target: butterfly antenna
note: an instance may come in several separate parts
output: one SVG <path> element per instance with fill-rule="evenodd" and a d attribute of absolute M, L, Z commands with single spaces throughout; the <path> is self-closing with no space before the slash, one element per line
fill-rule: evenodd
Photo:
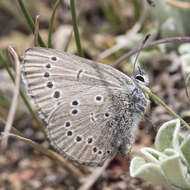
<path fill-rule="evenodd" d="M 135 70 L 138 58 L 142 49 L 143 49 L 145 44 L 149 38 L 150 38 L 151 34 L 147 34 L 144 39 L 140 47 L 135 59 L 133 69 L 133 75 L 135 72 Z M 138 67 L 140 75 L 141 74 L 141 70 L 139 65 Z"/>

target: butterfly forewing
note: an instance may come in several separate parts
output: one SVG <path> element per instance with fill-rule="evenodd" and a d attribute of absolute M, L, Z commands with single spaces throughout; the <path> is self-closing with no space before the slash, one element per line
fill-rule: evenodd
<path fill-rule="evenodd" d="M 27 88 L 28 93 L 31 97 L 38 111 L 43 118 L 47 118 L 53 109 L 61 102 L 66 98 L 73 95 L 86 91 L 90 88 L 94 86 L 111 86 L 115 88 L 119 88 L 125 80 L 130 80 L 130 78 L 106 65 L 100 64 L 63 52 L 51 49 L 40 48 L 34 47 L 36 48 L 31 48 L 26 51 L 24 57 L 24 62 L 22 68 L 22 75 Z"/>

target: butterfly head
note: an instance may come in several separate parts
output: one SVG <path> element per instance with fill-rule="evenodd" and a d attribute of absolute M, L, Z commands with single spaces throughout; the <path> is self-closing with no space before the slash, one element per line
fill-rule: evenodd
<path fill-rule="evenodd" d="M 147 108 L 147 107 L 149 104 L 148 96 L 145 94 L 143 92 L 141 88 L 148 87 L 149 83 L 149 78 L 146 72 L 143 70 L 139 68 L 139 71 L 137 72 L 131 77 L 135 84 L 136 84 L 133 89 L 131 95 L 131 100 L 133 103 L 134 107 L 134 111 L 139 113 L 143 113 L 146 112 Z"/>
<path fill-rule="evenodd" d="M 148 87 L 149 83 L 149 79 L 147 73 L 142 69 L 141 68 L 139 64 L 138 63 L 138 58 L 145 44 L 150 37 L 152 35 L 148 34 L 145 37 L 145 38 L 142 43 L 141 47 L 140 47 L 138 52 L 135 58 L 134 64 L 133 66 L 133 70 L 134 76 L 133 74 L 132 79 L 136 82 L 141 86 L 141 85 L 145 87 Z M 154 2 L 151 0 L 146 0 L 149 2 Z M 138 70 L 138 71 L 136 74 L 135 71 L 137 68 Z"/>
<path fill-rule="evenodd" d="M 138 73 L 134 74 L 132 77 L 132 79 L 136 82 L 141 86 L 143 86 L 148 87 L 149 85 L 149 79 L 148 75 L 144 70 L 140 69 Z"/>

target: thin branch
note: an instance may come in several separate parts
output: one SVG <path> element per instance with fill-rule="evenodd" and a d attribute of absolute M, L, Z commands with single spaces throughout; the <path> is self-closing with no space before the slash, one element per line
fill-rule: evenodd
<path fill-rule="evenodd" d="M 81 173 L 81 171 L 74 167 L 71 163 L 67 162 L 64 158 L 57 153 L 49 149 L 44 148 L 44 147 L 37 143 L 36 143 L 33 141 L 24 137 L 24 135 L 18 130 L 14 127 L 12 125 L 11 130 L 14 134 L 10 133 L 7 134 L 15 137 L 26 142 L 32 146 L 35 149 L 44 154 L 52 159 L 57 161 L 64 167 L 68 170 L 72 172 L 75 176 L 79 178 L 84 178 L 83 173 Z M 1 118 L 0 119 L 0 123 L 6 124 L 6 121 Z"/>
<path fill-rule="evenodd" d="M 77 179 L 80 178 L 84 177 L 84 175 L 76 168 L 70 163 L 65 160 L 62 156 L 55 152 L 49 149 L 45 148 L 41 145 L 29 139 L 22 136 L 16 135 L 11 133 L 7 134 L 12 137 L 14 137 L 21 140 L 25 142 L 31 146 L 36 150 L 51 158 L 52 160 L 56 160 L 57 161 L 65 168 L 69 171 L 71 171 L 72 175 L 73 173 L 74 175 Z"/>
<path fill-rule="evenodd" d="M 164 107 L 168 112 L 176 118 L 178 118 L 185 127 L 189 130 L 190 130 L 190 126 L 179 116 L 181 115 L 179 115 L 173 111 L 170 107 L 165 104 L 160 98 L 150 91 L 150 89 L 141 87 L 141 86 L 137 84 L 139 83 L 136 83 L 143 91 L 144 92 L 150 96 L 150 98 L 151 96 L 153 100 Z"/>
<path fill-rule="evenodd" d="M 96 168 L 91 175 L 86 178 L 84 184 L 78 189 L 81 190 L 89 190 L 98 179 L 102 174 L 107 167 L 111 161 L 113 159 L 110 159 L 106 160 L 103 166 L 99 168 Z"/>
<path fill-rule="evenodd" d="M 51 48 L 51 39 L 52 35 L 53 25 L 55 14 L 58 7 L 61 2 L 61 0 L 57 0 L 54 6 L 50 21 L 49 31 L 48 38 L 48 48 Z"/>
<path fill-rule="evenodd" d="M 20 86 L 20 62 L 17 54 L 13 48 L 11 47 L 8 48 L 8 49 L 10 53 L 11 53 L 14 58 L 16 69 L 16 75 L 15 86 L 13 98 L 10 110 L 8 116 L 7 121 L 4 132 L 5 135 L 2 141 L 2 145 L 1 143 L 3 149 L 6 149 L 8 141 L 8 136 L 6 135 L 10 132 L 12 124 L 13 123 L 16 110 L 18 101 L 19 90 Z"/>
<path fill-rule="evenodd" d="M 190 36 L 186 36 L 184 37 L 175 37 L 165 38 L 160 40 L 154 41 L 150 43 L 145 45 L 142 49 L 143 49 L 155 46 L 161 44 L 170 43 L 181 42 L 179 43 L 186 42 L 190 42 Z M 122 62 L 126 59 L 135 54 L 141 49 L 139 48 L 135 48 L 137 49 L 134 49 L 130 51 L 121 57 L 112 64 L 113 67 L 116 67 Z"/>
<path fill-rule="evenodd" d="M 64 46 L 63 49 L 66 53 L 68 50 L 68 48 L 72 38 L 73 34 L 73 27 L 70 34 L 71 35 L 69 35 L 65 44 L 65 48 Z"/>
<path fill-rule="evenodd" d="M 34 38 L 34 46 L 39 46 L 38 41 L 39 27 L 39 23 L 40 15 L 37 15 L 35 21 L 35 25 Z"/>

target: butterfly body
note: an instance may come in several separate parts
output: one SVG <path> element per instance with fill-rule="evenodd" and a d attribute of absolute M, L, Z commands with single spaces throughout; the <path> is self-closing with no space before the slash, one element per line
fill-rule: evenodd
<path fill-rule="evenodd" d="M 51 142 L 53 147 L 59 151 L 63 156 L 77 163 L 92 166 L 102 165 L 106 159 L 113 157 L 119 150 L 124 157 L 129 153 L 134 140 L 134 135 L 136 127 L 141 119 L 147 106 L 147 99 L 141 90 L 132 79 L 119 71 L 109 66 L 75 56 L 71 54 L 51 49 L 35 47 L 28 49 L 25 53 L 22 68 L 22 74 L 26 87 L 27 91 L 40 115 L 46 123 L 47 133 Z"/>

